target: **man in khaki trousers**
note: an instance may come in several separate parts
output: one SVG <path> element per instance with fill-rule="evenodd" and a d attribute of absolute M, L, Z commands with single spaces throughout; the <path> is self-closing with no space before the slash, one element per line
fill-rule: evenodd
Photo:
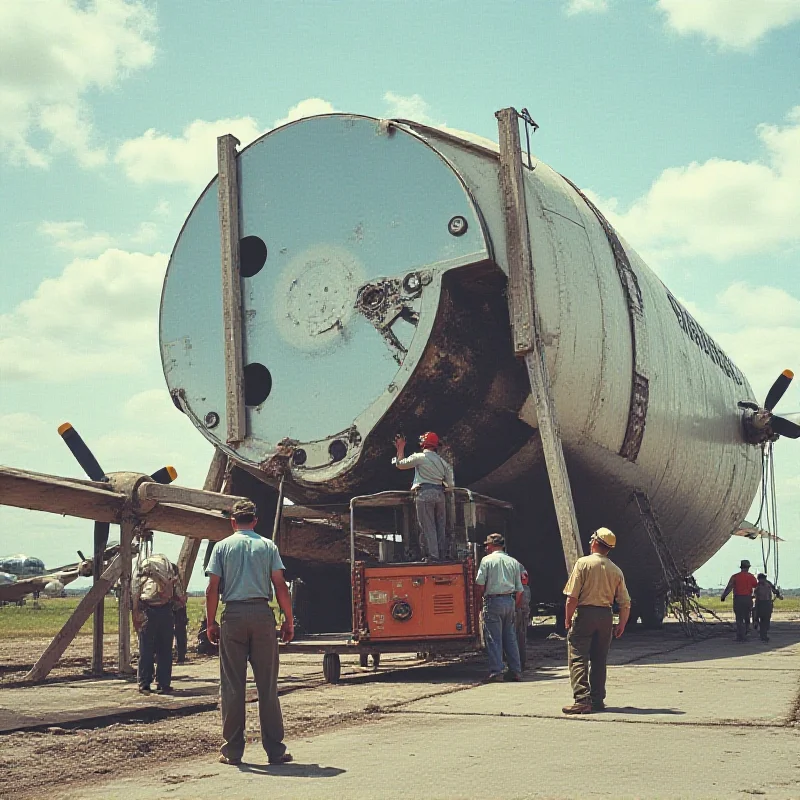
<path fill-rule="evenodd" d="M 577 560 L 564 591 L 566 598 L 566 626 L 568 630 L 568 659 L 574 703 L 561 709 L 566 714 L 584 714 L 605 710 L 607 659 L 612 637 L 622 637 L 630 612 L 630 600 L 622 571 L 607 557 L 617 542 L 615 534 L 607 528 L 598 528 L 590 538 L 591 554 Z M 619 607 L 619 623 L 614 630 L 612 606 L 615 601 Z"/>
<path fill-rule="evenodd" d="M 277 688 L 279 661 L 275 617 L 271 606 L 272 586 L 285 618 L 281 628 L 282 640 L 288 643 L 294 636 L 294 624 L 290 597 L 283 573 L 284 567 L 276 544 L 253 531 L 257 519 L 255 504 L 248 500 L 235 503 L 231 517 L 234 535 L 216 544 L 206 571 L 210 581 L 206 592 L 207 631 L 209 640 L 220 645 L 220 677 L 223 744 L 219 762 L 236 766 L 241 763 L 245 747 L 245 689 L 248 660 L 251 664 L 257 689 L 262 743 L 271 765 L 293 761 L 284 744 L 284 728 Z M 225 604 L 220 627 L 215 620 L 221 594 Z"/>

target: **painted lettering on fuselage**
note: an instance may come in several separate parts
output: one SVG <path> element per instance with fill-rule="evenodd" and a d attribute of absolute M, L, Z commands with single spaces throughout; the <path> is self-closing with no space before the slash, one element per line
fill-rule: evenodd
<path fill-rule="evenodd" d="M 683 331 L 722 371 L 738 385 L 743 385 L 743 378 L 742 374 L 729 358 L 691 315 L 668 290 L 666 290 L 669 301 Z"/>

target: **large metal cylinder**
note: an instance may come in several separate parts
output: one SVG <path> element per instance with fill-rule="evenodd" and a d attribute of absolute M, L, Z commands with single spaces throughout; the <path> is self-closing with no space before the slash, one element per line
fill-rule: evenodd
<path fill-rule="evenodd" d="M 243 325 L 247 437 L 233 448 L 225 442 L 225 375 L 216 179 L 202 194 L 184 225 L 168 266 L 161 307 L 161 349 L 166 379 L 175 400 L 205 436 L 256 475 L 282 439 L 296 443 L 287 496 L 305 502 L 406 486 L 408 478 L 390 465 L 392 435 L 400 430 L 412 437 L 429 428 L 438 431 L 455 463 L 457 482 L 516 503 L 518 520 L 513 546 L 547 596 L 559 592 L 564 567 L 526 374 L 513 354 L 505 293 L 506 253 L 496 145 L 472 137 L 409 123 L 346 115 L 306 118 L 266 134 L 239 154 Z M 743 440 L 737 401 L 754 399 L 746 379 L 573 185 L 538 160 L 524 174 L 536 293 L 547 362 L 582 534 L 603 523 L 619 532 L 618 558 L 634 588 L 646 592 L 660 581 L 660 566 L 630 497 L 634 488 L 646 492 L 677 563 L 694 570 L 719 548 L 745 515 L 758 483 L 759 452 Z"/>

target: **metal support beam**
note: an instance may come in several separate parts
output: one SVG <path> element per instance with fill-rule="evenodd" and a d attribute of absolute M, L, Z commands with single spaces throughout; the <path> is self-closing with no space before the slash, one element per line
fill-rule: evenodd
<path fill-rule="evenodd" d="M 239 197 L 238 165 L 236 148 L 239 142 L 233 135 L 227 134 L 217 138 L 218 174 L 218 205 L 220 229 L 222 292 L 226 391 L 227 444 L 238 444 L 246 437 L 246 429 L 242 336 L 242 322 L 240 260 Z"/>
<path fill-rule="evenodd" d="M 583 553 L 569 479 L 567 472 L 545 356 L 540 336 L 539 317 L 533 283 L 534 271 L 523 174 L 518 115 L 515 109 L 507 108 L 497 112 L 500 150 L 500 182 L 507 240 L 508 282 L 508 302 L 515 355 L 524 357 L 539 423 L 539 430 L 560 533 L 567 571 L 571 572 L 575 562 Z"/>
<path fill-rule="evenodd" d="M 99 599 L 105 595 L 120 575 L 122 564 L 121 556 L 117 555 L 99 579 L 81 600 L 73 613 L 23 680 L 35 682 L 44 680 L 91 615 Z"/>
<path fill-rule="evenodd" d="M 119 609 L 119 627 L 118 670 L 121 675 L 128 675 L 133 673 L 131 662 L 131 645 L 130 640 L 132 597 L 131 590 L 132 568 L 132 547 L 135 523 L 124 519 L 120 527 L 120 548 L 119 557 L 121 562 L 118 611 Z"/>
<path fill-rule="evenodd" d="M 202 540 L 186 538 L 182 545 L 177 564 L 182 586 L 186 589 L 191 578 Z M 203 491 L 210 492 L 217 492 L 221 491 L 228 460 L 227 454 L 216 448 L 203 486 Z"/>

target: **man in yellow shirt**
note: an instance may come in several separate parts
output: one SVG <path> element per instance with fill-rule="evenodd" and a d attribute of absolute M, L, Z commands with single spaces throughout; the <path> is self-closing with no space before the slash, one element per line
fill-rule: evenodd
<path fill-rule="evenodd" d="M 575 703 L 562 709 L 564 714 L 583 714 L 605 710 L 607 659 L 612 637 L 622 637 L 630 612 L 630 600 L 622 571 L 607 556 L 616 544 L 616 535 L 607 528 L 598 528 L 590 538 L 591 554 L 577 560 L 564 591 L 566 598 L 566 626 L 568 630 L 568 657 L 571 685 Z M 619 608 L 619 622 L 614 631 L 612 606 L 615 600 Z"/>

